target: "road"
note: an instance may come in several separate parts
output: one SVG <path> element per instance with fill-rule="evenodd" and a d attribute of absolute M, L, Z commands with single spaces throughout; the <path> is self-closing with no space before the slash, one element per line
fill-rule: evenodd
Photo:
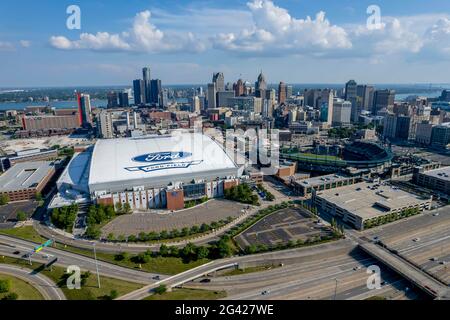
<path fill-rule="evenodd" d="M 64 267 L 72 265 L 77 265 L 83 270 L 88 270 L 96 274 L 96 264 L 94 259 L 88 257 L 65 251 L 53 248 L 45 248 L 44 250 L 32 257 L 32 261 L 40 263 L 47 263 L 50 261 L 42 256 L 46 254 L 54 256 L 58 258 L 56 265 Z M 160 276 L 162 280 L 168 276 L 144 272 L 123 267 L 102 261 L 98 261 L 99 273 L 104 276 L 120 279 L 133 282 L 146 284 L 155 282 L 152 278 L 156 276 Z M 26 253 L 31 252 L 36 245 L 35 243 L 6 236 L 0 234 L 0 255 L 4 255 L 14 257 L 19 257 Z M 20 255 L 15 255 L 14 251 L 20 251 Z"/>
<path fill-rule="evenodd" d="M 225 259 L 216 260 L 201 266 L 173 276 L 130 293 L 119 298 L 121 300 L 140 300 L 151 294 L 151 291 L 160 285 L 163 284 L 170 288 L 179 286 L 185 283 L 189 282 L 206 275 L 217 271 L 235 266 L 268 265 L 268 264 L 278 265 L 282 263 L 290 263 L 296 261 L 307 261 L 314 259 L 326 258 L 337 253 L 349 253 L 354 249 L 354 245 L 350 241 L 342 240 L 333 243 L 329 243 L 308 248 L 308 247 L 253 255 L 233 257 Z"/>
<path fill-rule="evenodd" d="M 35 288 L 41 293 L 45 300 L 66 300 L 65 296 L 61 289 L 51 280 L 42 274 L 36 273 L 29 269 L 16 267 L 10 265 L 0 264 L 0 273 L 6 274 L 18 278 L 27 282 Z"/>
<path fill-rule="evenodd" d="M 361 299 L 380 294 L 388 295 L 391 299 L 416 298 L 419 294 L 422 298 L 426 298 L 423 293 L 412 290 L 410 284 L 397 274 L 381 265 L 383 280 L 388 283 L 374 293 L 367 290 L 366 281 L 368 276 L 365 268 L 371 264 L 380 265 L 377 260 L 367 255 L 335 254 L 323 260 L 308 263 L 304 262 L 267 271 L 229 277 L 210 278 L 208 283 L 204 283 L 199 280 L 184 285 L 188 287 L 227 291 L 230 299 L 333 299 L 336 293 L 336 299 Z M 449 246 L 444 247 L 449 238 L 450 208 L 442 208 L 437 211 L 427 213 L 362 232 L 347 230 L 348 241 L 350 241 L 355 245 L 365 243 L 376 235 L 383 241 L 395 240 L 409 242 L 399 253 L 406 255 L 415 252 L 423 252 L 428 253 L 428 257 L 434 254 L 441 259 L 448 257 Z M 419 235 L 424 238 L 417 245 L 410 240 Z M 438 255 L 436 251 L 444 252 L 444 256 Z M 262 291 L 268 291 L 268 295 L 262 295 Z M 435 251 L 429 251 L 432 246 Z M 433 261 L 435 269 L 437 263 Z M 441 269 L 446 266 L 439 265 Z M 336 291 L 336 278 L 338 283 Z M 353 269 L 360 266 L 359 270 Z"/>
<path fill-rule="evenodd" d="M 379 294 L 379 290 L 372 291 L 368 289 L 366 284 L 368 276 L 366 272 L 368 266 L 376 264 L 376 260 L 360 252 L 355 252 L 350 255 L 343 253 L 330 254 L 327 259 L 319 259 L 286 265 L 271 270 L 234 276 L 222 276 L 207 278 L 211 282 L 205 283 L 202 278 L 188 284 L 184 287 L 218 291 L 225 290 L 228 294 L 228 299 L 235 300 L 288 299 L 300 299 L 304 300 L 313 299 L 335 299 L 339 300 L 359 298 L 364 295 L 368 297 Z M 406 285 L 399 283 L 402 279 L 397 275 L 382 267 L 382 280 L 394 284 L 382 286 L 383 292 L 395 286 L 395 290 L 399 290 Z M 336 278 L 339 284 L 336 288 Z M 265 290 L 268 294 L 262 294 Z"/>

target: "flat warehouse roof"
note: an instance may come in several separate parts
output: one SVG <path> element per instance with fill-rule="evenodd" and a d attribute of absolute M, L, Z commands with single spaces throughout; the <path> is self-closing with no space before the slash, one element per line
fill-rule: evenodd
<path fill-rule="evenodd" d="M 54 168 L 54 163 L 47 161 L 38 161 L 36 162 L 27 162 L 19 163 L 15 165 L 8 170 L 0 177 L 0 192 L 6 192 L 32 188 L 36 187 Z"/>
<path fill-rule="evenodd" d="M 429 200 L 402 190 L 388 186 L 381 185 L 370 183 L 362 182 L 356 184 L 325 191 L 320 191 L 317 196 L 330 202 L 338 207 L 364 219 L 369 219 L 387 213 L 388 211 L 412 205 L 417 205 Z"/>
<path fill-rule="evenodd" d="M 199 133 L 177 132 L 172 135 L 119 139 L 100 140 L 96 143 L 92 156 L 89 179 L 89 184 L 91 191 L 100 190 L 108 183 L 127 182 L 131 183 L 135 186 L 140 186 L 139 181 L 144 180 L 148 183 L 170 179 L 178 182 L 180 177 L 192 176 L 192 179 L 207 172 L 233 172 L 237 172 L 237 166 L 218 143 L 214 141 L 209 137 Z M 124 187 L 129 186 L 124 183 Z"/>
<path fill-rule="evenodd" d="M 306 187 L 310 187 L 319 186 L 319 185 L 333 183 L 350 179 L 352 177 L 345 176 L 338 174 L 329 174 L 331 175 L 319 176 L 310 178 L 298 181 L 296 181 L 297 183 Z"/>
<path fill-rule="evenodd" d="M 445 167 L 437 169 L 436 169 L 424 172 L 423 174 L 427 176 L 433 177 L 438 179 L 446 181 L 450 181 L 450 167 Z"/>

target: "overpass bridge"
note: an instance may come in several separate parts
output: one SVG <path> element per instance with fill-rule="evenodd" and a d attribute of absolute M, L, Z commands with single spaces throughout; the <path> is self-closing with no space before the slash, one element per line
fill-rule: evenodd
<path fill-rule="evenodd" d="M 449 287 L 432 277 L 399 256 L 380 246 L 373 243 L 365 242 L 367 243 L 360 243 L 359 247 L 364 251 L 390 268 L 433 297 L 437 299 L 442 299 L 446 300 L 450 299 L 450 291 Z"/>

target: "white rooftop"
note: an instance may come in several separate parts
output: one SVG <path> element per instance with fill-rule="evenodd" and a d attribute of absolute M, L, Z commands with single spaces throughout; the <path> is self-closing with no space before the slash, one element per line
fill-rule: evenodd
<path fill-rule="evenodd" d="M 424 172 L 423 174 L 429 176 L 442 180 L 446 181 L 450 181 L 450 166 L 448 167 L 444 167 L 437 169 L 432 170 Z"/>
<path fill-rule="evenodd" d="M 370 183 L 363 182 L 326 191 L 321 191 L 316 195 L 357 216 L 362 217 L 363 220 L 368 219 L 385 214 L 393 210 L 422 203 L 429 200 L 394 187 Z"/>
<path fill-rule="evenodd" d="M 146 183 L 161 181 L 178 181 L 182 178 L 201 176 L 206 173 L 223 172 L 237 172 L 237 166 L 218 143 L 207 136 L 199 133 L 175 132 L 171 135 L 163 136 L 151 136 L 132 138 L 98 140 L 93 150 L 89 178 L 89 186 L 92 191 L 98 190 L 107 185 L 123 182 L 124 187 L 135 186 L 140 186 L 139 181 L 145 179 Z"/>

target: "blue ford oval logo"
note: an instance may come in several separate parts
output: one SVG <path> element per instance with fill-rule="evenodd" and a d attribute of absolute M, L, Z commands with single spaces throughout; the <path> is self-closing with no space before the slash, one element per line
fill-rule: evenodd
<path fill-rule="evenodd" d="M 157 153 L 152 153 L 138 156 L 132 159 L 133 161 L 138 162 L 150 163 L 157 162 L 168 162 L 190 157 L 192 154 L 188 152 L 161 152 Z"/>

